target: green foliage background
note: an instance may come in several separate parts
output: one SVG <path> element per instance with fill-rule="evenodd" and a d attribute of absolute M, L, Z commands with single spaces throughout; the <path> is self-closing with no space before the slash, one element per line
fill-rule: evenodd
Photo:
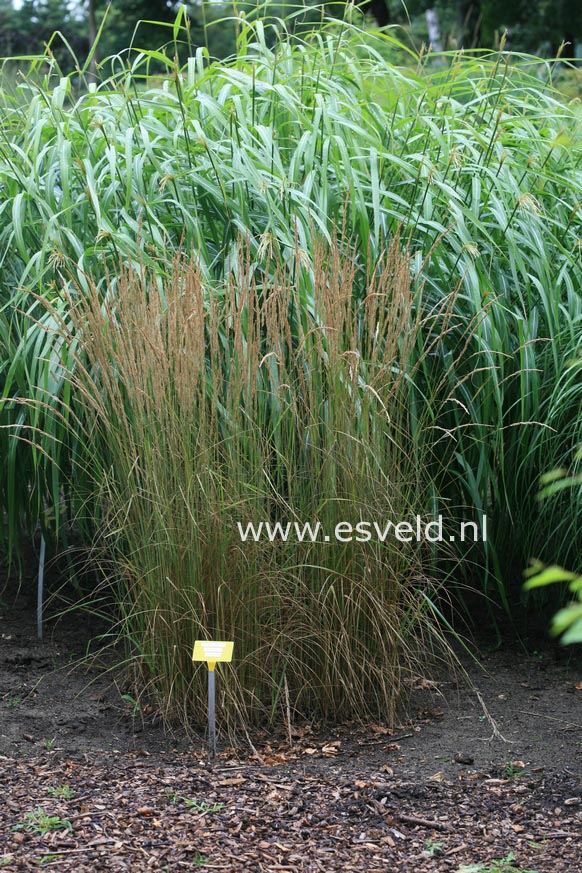
<path fill-rule="evenodd" d="M 434 0 L 412 0 L 406 4 L 397 0 L 380 0 L 384 5 L 391 26 L 396 28 L 398 37 L 418 52 L 429 40 L 425 11 L 431 7 L 438 13 L 443 49 L 498 48 L 504 31 L 509 30 L 508 49 L 553 58 L 564 40 L 582 40 L 582 9 L 576 0 L 543 1 L 532 5 L 521 0 Z M 50 42 L 63 70 L 68 71 L 75 66 L 74 56 L 82 62 L 87 54 L 91 37 L 88 24 L 90 3 L 76 6 L 60 0 L 24 0 L 17 10 L 11 0 L 0 0 L 0 57 L 29 55 L 43 51 L 46 44 Z M 293 19 L 292 27 L 297 31 L 306 26 L 319 27 L 323 13 L 340 19 L 348 9 L 349 17 L 353 15 L 350 4 L 330 2 L 322 6 L 309 0 L 291 3 L 271 2 L 223 2 L 206 0 L 186 4 L 191 23 L 190 44 L 193 49 L 205 45 L 213 57 L 226 58 L 236 50 L 236 16 L 241 15 Z M 144 49 L 157 49 L 168 40 L 165 26 L 172 23 L 181 4 L 167 0 L 92 0 L 97 29 L 106 14 L 108 22 L 100 37 L 98 55 L 103 59 L 127 50 L 131 45 Z M 368 28 L 377 23 L 371 8 L 364 3 Z M 57 30 L 65 38 L 68 47 L 50 39 Z M 402 62 L 407 56 L 400 51 L 399 58 Z"/>
<path fill-rule="evenodd" d="M 47 537 L 59 538 L 72 518 L 88 544 L 107 519 L 125 638 L 137 652 L 141 677 L 153 682 L 170 713 L 193 693 L 186 675 L 193 626 L 184 607 L 216 594 L 210 583 L 217 553 L 228 585 L 226 616 L 239 615 L 230 605 L 260 604 L 259 585 L 247 603 L 241 565 L 232 562 L 226 528 L 208 513 L 209 538 L 190 537 L 188 505 L 205 506 L 206 487 L 195 485 L 181 509 L 180 537 L 173 538 L 171 493 L 180 491 L 173 459 L 192 460 L 207 398 L 202 391 L 196 413 L 178 433 L 180 451 L 156 454 L 114 350 L 91 371 L 83 389 L 98 399 L 108 371 L 146 441 L 150 465 L 131 493 L 133 464 L 112 449 L 111 431 L 87 427 L 86 408 L 72 374 L 83 359 L 83 325 L 73 319 L 74 302 L 93 298 L 115 324 L 115 303 L 125 269 L 148 277 L 146 300 L 159 299 L 163 319 L 167 285 L 175 280 L 175 255 L 181 248 L 193 258 L 208 308 L 238 301 L 241 241 L 259 298 L 285 269 L 296 298 L 286 323 L 296 350 L 298 333 L 322 330 L 315 290 L 318 240 L 339 246 L 338 264 L 352 264 L 346 305 L 360 313 L 371 277 L 395 239 L 409 262 L 414 341 L 389 372 L 399 376 L 398 428 L 384 432 L 383 416 L 350 417 L 364 429 L 352 436 L 382 457 L 384 436 L 398 451 L 402 505 L 459 520 L 488 515 L 490 539 L 469 551 L 416 554 L 399 576 L 416 580 L 411 600 L 404 585 L 395 588 L 392 639 L 410 641 L 443 604 L 423 594 L 433 571 L 457 594 L 465 581 L 513 614 L 522 606 L 522 571 L 532 557 L 573 567 L 580 548 L 581 487 L 565 490 L 554 501 L 537 501 L 539 476 L 554 466 L 577 470 L 582 400 L 579 375 L 582 346 L 582 149 L 580 106 L 554 90 L 555 65 L 530 56 L 497 52 L 417 54 L 389 30 L 381 34 L 338 19 L 305 31 L 275 20 L 237 21 L 236 54 L 225 62 L 213 61 L 206 47 L 194 48 L 193 27 L 181 14 L 161 25 L 167 45 L 108 60 L 95 72 L 88 61 L 66 76 L 50 53 L 33 61 L 30 76 L 3 79 L 0 94 L 0 466 L 0 542 L 11 555 L 40 526 Z M 291 670 L 283 630 L 273 638 L 268 671 L 259 673 L 260 606 L 256 607 L 245 675 L 232 707 L 264 712 L 269 694 L 279 703 L 286 678 L 300 696 L 304 676 Z M 370 629 L 369 569 L 353 560 L 366 597 L 360 601 L 331 587 L 330 628 L 351 628 L 364 653 L 384 644 L 376 626 Z M 255 379 L 256 359 L 245 359 L 251 322 L 248 307 L 235 310 L 214 335 L 229 368 L 231 341 L 248 380 Z M 290 430 L 272 460 L 278 511 L 284 504 L 295 459 L 310 454 L 311 443 Z M 319 383 L 317 432 L 322 433 L 330 411 L 347 410 L 345 356 L 362 352 L 348 344 L 329 384 Z M 301 359 L 256 407 L 258 418 L 272 428 L 278 392 L 320 370 Z M 305 605 L 318 586 L 303 588 L 313 569 L 303 554 L 284 553 L 286 577 Z M 239 506 L 222 462 L 205 466 L 219 508 Z M 245 407 L 227 406 L 227 379 L 210 394 L 225 433 L 244 420 Z M 351 667 L 345 654 L 328 690 L 329 713 L 341 706 Z M 309 706 L 318 698 L 321 653 L 310 650 Z M 234 469 L 246 489 L 247 450 L 256 459 L 257 444 L 244 438 Z M 380 706 L 390 706 L 402 663 L 391 648 L 387 656 L 394 666 Z M 326 488 L 337 479 L 332 466 L 311 461 L 302 472 L 310 483 L 324 468 Z M 160 433 L 182 421 L 182 406 L 163 403 Z M 271 557 L 272 627 L 281 628 L 275 584 L 278 561 Z M 323 321 L 321 370 L 329 365 L 334 331 Z M 129 546 L 120 518 L 143 501 Z M 358 501 L 381 512 L 377 486 L 370 497 L 358 475 Z M 380 575 L 402 565 L 381 555 L 371 565 Z M 318 505 L 298 486 L 296 514 Z M 423 470 L 423 488 L 416 494 L 410 462 Z M 317 572 L 343 575 L 337 563 L 329 567 L 318 555 Z M 322 441 L 322 457 L 336 459 L 336 441 Z M 357 388 L 365 392 L 368 357 L 363 356 Z M 162 633 L 165 641 L 159 662 L 153 643 Z M 114 405 L 101 421 L 117 426 Z M 204 333 L 204 353 L 211 356 L 212 342 Z M 261 681 L 260 707 L 251 689 Z"/>

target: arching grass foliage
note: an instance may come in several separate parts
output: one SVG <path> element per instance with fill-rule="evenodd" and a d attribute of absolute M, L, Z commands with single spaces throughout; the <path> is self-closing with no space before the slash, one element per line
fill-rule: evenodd
<path fill-rule="evenodd" d="M 407 358 L 407 435 L 429 449 L 433 505 L 461 515 L 488 512 L 490 536 L 477 578 L 505 603 L 529 556 L 550 556 L 566 564 L 577 537 L 578 491 L 559 515 L 534 500 L 541 472 L 568 460 L 578 443 L 581 400 L 578 365 L 582 311 L 582 157 L 580 107 L 565 104 L 551 89 L 537 59 L 504 55 L 447 56 L 401 69 L 384 59 L 392 33 L 366 33 L 344 22 L 333 22 L 299 39 L 288 34 L 283 23 L 257 22 L 240 21 L 237 55 L 228 62 L 211 63 L 201 48 L 179 69 L 171 51 L 144 53 L 127 63 L 121 56 L 103 64 L 99 80 L 85 86 L 78 74 L 60 79 L 53 69 L 40 84 L 34 76 L 0 92 L 0 488 L 0 538 L 11 551 L 20 532 L 41 523 L 58 530 L 63 506 L 76 513 L 91 490 L 91 476 L 84 482 L 86 431 L 78 425 L 69 372 L 79 350 L 62 294 L 116 297 L 120 264 L 150 276 L 149 293 L 164 295 L 178 248 L 194 255 L 202 286 L 223 295 L 239 269 L 239 241 L 246 241 L 249 270 L 262 290 L 278 265 L 312 265 L 294 275 L 297 309 L 291 329 L 298 331 L 298 313 L 316 317 L 313 271 L 317 239 L 341 239 L 354 265 L 351 288 L 355 306 L 367 299 L 368 280 L 397 232 L 409 251 L 412 283 L 422 274 L 424 285 L 417 332 Z M 446 327 L 426 316 L 453 301 Z M 147 75 L 152 62 L 165 67 L 166 76 Z M 178 18 L 172 35 L 179 40 L 184 21 Z"/>

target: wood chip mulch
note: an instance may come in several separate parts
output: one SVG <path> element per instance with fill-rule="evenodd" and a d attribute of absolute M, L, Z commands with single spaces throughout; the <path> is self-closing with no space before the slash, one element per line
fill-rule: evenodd
<path fill-rule="evenodd" d="M 384 772 L 342 767 L 341 762 L 324 760 L 325 753 L 275 766 L 223 757 L 213 766 L 183 753 L 168 756 L 162 764 L 136 754 L 69 758 L 56 751 L 26 759 L 0 758 L 0 866 L 1 870 L 112 871 L 189 870 L 258 871 L 338 871 L 368 873 L 379 871 L 469 871 L 489 873 L 504 858 L 502 870 L 544 873 L 579 873 L 582 869 L 582 791 L 580 780 L 570 773 L 503 778 L 464 769 L 456 779 L 446 779 L 442 772 L 422 781 L 399 781 L 387 767 Z"/>

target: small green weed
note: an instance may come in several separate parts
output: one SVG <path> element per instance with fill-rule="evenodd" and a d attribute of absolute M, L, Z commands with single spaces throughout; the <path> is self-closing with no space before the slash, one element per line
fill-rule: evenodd
<path fill-rule="evenodd" d="M 525 767 L 522 762 L 509 762 L 504 765 L 502 769 L 502 773 L 506 778 L 515 779 L 520 778 L 524 776 L 526 772 Z"/>
<path fill-rule="evenodd" d="M 65 799 L 71 799 L 74 795 L 76 791 L 66 784 L 59 786 L 50 786 L 48 789 L 48 793 L 52 796 Z"/>
<path fill-rule="evenodd" d="M 203 801 L 201 802 L 182 797 L 182 799 L 186 805 L 187 808 L 192 809 L 197 812 L 212 813 L 221 811 L 224 807 L 224 804 L 218 804 L 210 805 Z"/>
<path fill-rule="evenodd" d="M 52 739 L 45 738 L 42 742 L 43 746 L 44 747 L 46 751 L 50 751 L 53 749 L 56 738 L 52 738 Z"/>
<path fill-rule="evenodd" d="M 181 801 L 185 804 L 187 808 L 198 812 L 209 813 L 219 812 L 224 808 L 224 804 L 217 804 L 211 805 L 203 801 L 198 801 L 191 799 L 185 797 L 168 789 L 165 792 L 170 803 L 175 804 Z"/>
<path fill-rule="evenodd" d="M 425 849 L 429 853 L 431 858 L 437 857 L 441 856 L 444 852 L 444 844 L 441 842 L 434 842 L 430 839 L 425 842 Z"/>
<path fill-rule="evenodd" d="M 12 696 L 7 699 L 7 705 L 8 709 L 13 710 L 17 708 L 22 702 L 22 698 L 19 696 Z"/>
<path fill-rule="evenodd" d="M 515 865 L 515 855 L 511 851 L 505 858 L 491 861 L 489 864 L 479 864 L 463 865 L 457 869 L 457 873 L 538 873 L 538 871 L 532 870 L 526 870 Z"/>
<path fill-rule="evenodd" d="M 54 830 L 60 830 L 65 829 L 72 830 L 72 825 L 68 820 L 62 819 L 56 815 L 51 815 L 41 808 L 30 811 L 25 815 L 24 821 L 17 825 L 13 830 L 18 830 L 22 829 L 42 835 Z"/>

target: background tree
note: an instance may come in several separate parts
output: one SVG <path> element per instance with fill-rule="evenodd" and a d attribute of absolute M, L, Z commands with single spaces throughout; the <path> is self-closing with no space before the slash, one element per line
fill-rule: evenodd
<path fill-rule="evenodd" d="M 509 32 L 510 44 L 512 49 L 542 53 L 546 56 L 555 56 L 562 42 L 568 42 L 564 56 L 573 58 L 575 54 L 575 42 L 582 40 L 582 4 L 577 0 L 540 0 L 534 5 L 523 0 L 489 0 L 483 3 L 482 26 L 483 42 L 490 45 L 494 40 L 497 33 L 507 28 Z"/>
<path fill-rule="evenodd" d="M 371 26 L 401 25 L 401 37 L 411 39 L 418 47 L 429 39 L 426 18 L 427 9 L 433 9 L 437 14 L 445 48 L 472 47 L 496 48 L 505 29 L 509 34 L 508 49 L 554 57 L 563 41 L 568 43 L 562 55 L 573 59 L 576 52 L 575 43 L 582 44 L 582 3 L 577 0 L 540 0 L 535 5 L 527 0 L 407 0 L 362 0 L 360 6 Z M 81 60 L 93 43 L 108 6 L 108 19 L 99 42 L 98 55 L 101 59 L 125 50 L 131 45 L 137 49 L 156 49 L 172 40 L 172 30 L 167 25 L 173 22 L 181 0 L 110 0 L 88 0 L 83 8 L 70 0 L 24 0 L 20 9 L 15 9 L 11 0 L 0 0 L 0 56 L 40 53 L 55 31 L 61 31 Z M 236 15 L 243 10 L 251 17 L 257 8 L 253 0 L 214 2 L 195 0 L 187 4 L 191 25 L 190 33 L 193 46 L 207 45 L 213 57 L 226 57 L 234 52 L 236 41 Z M 321 19 L 321 6 L 314 0 L 303 0 L 306 14 L 293 20 L 296 32 L 315 27 Z M 275 0 L 268 7 L 272 16 L 282 18 L 298 7 Z M 71 69 L 74 64 L 66 49 L 55 40 L 53 48 L 63 69 Z M 330 0 L 323 5 L 329 15 L 342 18 L 346 4 L 341 0 Z"/>
<path fill-rule="evenodd" d="M 87 53 L 88 43 L 86 24 L 76 8 L 60 0 L 25 0 L 16 12 L 18 36 L 16 43 L 19 48 L 17 53 L 24 54 L 41 53 L 50 42 L 51 50 L 62 70 L 73 68 L 74 62 L 69 49 L 62 40 L 52 38 L 55 33 L 59 32 L 65 37 L 74 55 L 81 59 Z"/>
<path fill-rule="evenodd" d="M 10 0 L 0 0 L 0 56 L 4 57 L 16 54 L 21 52 L 23 44 L 22 35 L 20 31 L 20 20 L 18 12 L 15 10 Z"/>
<path fill-rule="evenodd" d="M 179 4 L 166 0 L 97 0 L 93 0 L 95 12 L 95 25 L 99 26 L 107 9 L 108 20 L 100 41 L 99 54 L 101 58 L 121 52 L 131 45 L 138 48 L 149 49 L 158 48 L 170 40 L 171 32 L 162 24 L 169 24 L 174 21 Z"/>

